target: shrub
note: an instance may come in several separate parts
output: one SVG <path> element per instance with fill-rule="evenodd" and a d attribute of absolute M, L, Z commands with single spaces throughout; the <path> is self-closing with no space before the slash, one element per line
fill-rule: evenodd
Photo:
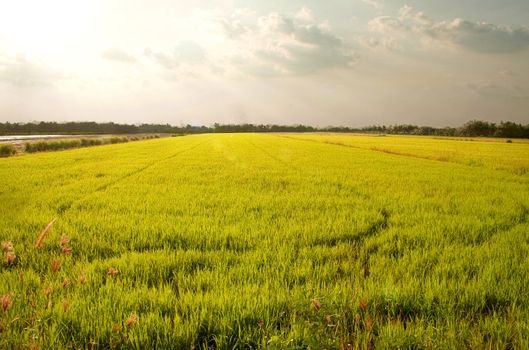
<path fill-rule="evenodd" d="M 25 144 L 25 151 L 29 153 L 41 152 L 46 151 L 52 151 L 70 149 L 74 148 L 95 146 L 100 145 L 111 144 L 124 143 L 130 140 L 126 137 L 112 137 L 108 138 L 91 138 L 75 139 L 52 141 L 41 141 L 29 143 Z"/>
<path fill-rule="evenodd" d="M 109 143 L 111 144 L 122 143 L 128 142 L 128 138 L 126 137 L 113 137 L 109 139 Z"/>
<path fill-rule="evenodd" d="M 26 143 L 25 148 L 26 152 L 31 153 L 46 151 L 51 151 L 68 149 L 81 147 L 82 143 L 81 140 L 74 139 L 76 140 L 64 140 L 48 142 L 46 141 L 42 141 L 31 143 Z"/>
<path fill-rule="evenodd" d="M 89 139 L 81 139 L 81 146 L 84 147 L 92 146 L 101 145 L 102 143 L 101 139 L 93 138 Z"/>
<path fill-rule="evenodd" d="M 3 144 L 5 145 L 0 145 L 0 157 L 8 157 L 14 155 L 16 152 L 16 150 L 14 146 L 10 144 Z"/>

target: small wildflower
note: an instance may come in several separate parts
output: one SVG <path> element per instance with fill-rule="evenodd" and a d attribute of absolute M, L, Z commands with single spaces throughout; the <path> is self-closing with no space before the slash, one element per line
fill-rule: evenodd
<path fill-rule="evenodd" d="M 65 235 L 63 234 L 60 239 L 59 244 L 61 248 L 63 248 L 67 247 L 69 242 L 70 242 L 69 238 Z"/>
<path fill-rule="evenodd" d="M 365 320 L 365 326 L 367 331 L 371 331 L 373 326 L 373 321 L 371 319 L 369 315 L 368 315 Z"/>
<path fill-rule="evenodd" d="M 114 277 L 119 274 L 119 270 L 116 269 L 112 267 L 109 267 L 107 271 L 107 275 L 111 277 Z"/>
<path fill-rule="evenodd" d="M 119 324 L 114 324 L 113 329 L 114 332 L 117 333 L 121 330 L 122 326 Z"/>
<path fill-rule="evenodd" d="M 51 268 L 53 272 L 58 272 L 61 268 L 61 264 L 60 260 L 56 259 L 55 258 L 52 262 Z"/>
<path fill-rule="evenodd" d="M 361 298 L 359 302 L 359 306 L 362 311 L 366 311 L 367 307 L 367 300 L 365 298 Z"/>
<path fill-rule="evenodd" d="M 53 289 L 50 285 L 49 287 L 44 290 L 44 295 L 47 297 L 52 293 Z"/>
<path fill-rule="evenodd" d="M 14 252 L 10 251 L 9 251 L 5 254 L 5 258 L 7 266 L 11 266 L 14 262 L 16 258 L 16 254 Z"/>
<path fill-rule="evenodd" d="M 361 320 L 361 316 L 357 313 L 354 318 L 355 324 L 358 326 Z"/>
<path fill-rule="evenodd" d="M 63 308 L 63 312 L 65 312 L 65 313 L 69 311 L 70 305 L 69 301 L 65 299 L 64 301 L 63 299 L 63 305 L 62 303 Z"/>
<path fill-rule="evenodd" d="M 0 246 L 1 250 L 8 252 L 13 250 L 13 243 L 9 241 L 5 241 L 7 242 L 1 242 Z"/>
<path fill-rule="evenodd" d="M 78 278 L 78 283 L 80 284 L 84 284 L 86 283 L 86 279 L 85 272 L 83 271 Z"/>
<path fill-rule="evenodd" d="M 63 253 L 68 255 L 72 253 L 73 249 L 68 245 L 70 241 L 68 237 L 67 236 L 63 234 L 59 242 L 59 246 L 61 247 Z"/>
<path fill-rule="evenodd" d="M 63 280 L 63 286 L 62 284 L 63 288 L 69 287 L 68 286 L 70 285 L 70 281 L 66 276 Z"/>
<path fill-rule="evenodd" d="M 133 314 L 131 314 L 127 320 L 126 323 L 126 327 L 129 328 L 133 326 L 137 323 L 138 319 L 137 315 Z"/>
<path fill-rule="evenodd" d="M 12 299 L 10 294 L 5 294 L 7 295 L 0 296 L 0 303 L 4 312 L 6 312 L 11 308 L 12 304 Z"/>
<path fill-rule="evenodd" d="M 312 299 L 311 302 L 312 307 L 316 310 L 319 310 L 321 308 L 321 304 L 319 300 L 317 299 Z"/>

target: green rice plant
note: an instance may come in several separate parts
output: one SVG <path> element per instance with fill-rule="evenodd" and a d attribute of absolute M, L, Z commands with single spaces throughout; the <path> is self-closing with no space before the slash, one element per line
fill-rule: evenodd
<path fill-rule="evenodd" d="M 529 348 L 529 259 L 529 177 L 517 170 L 529 163 L 529 144 L 472 141 L 390 136 L 357 141 L 364 136 L 330 135 L 215 134 L 164 138 L 0 159 L 1 244 L 0 285 L 0 348 L 191 348 L 202 349 L 265 348 L 282 349 L 307 348 L 344 349 L 367 348 Z M 37 236 L 54 219 L 53 229 L 45 230 L 46 242 L 36 249 Z"/>

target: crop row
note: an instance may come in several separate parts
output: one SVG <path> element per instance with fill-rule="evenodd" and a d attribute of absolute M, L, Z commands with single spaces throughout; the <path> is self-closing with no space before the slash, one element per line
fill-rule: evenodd
<path fill-rule="evenodd" d="M 367 348 L 522 348 L 528 347 L 529 247 L 529 190 L 527 177 L 502 169 L 388 153 L 327 142 L 312 142 L 273 135 L 196 135 L 16 157 L 0 161 L 1 192 L 0 241 L 6 242 L 1 271 L 0 295 L 6 306 L 0 313 L 1 328 L 0 348 L 34 347 L 49 348 L 323 348 L 338 349 Z M 430 139 L 410 138 L 409 154 L 426 147 Z M 480 159 L 474 148 L 458 143 L 460 152 L 470 159 Z M 501 151 L 505 164 L 518 162 L 516 152 Z M 445 143 L 436 140 L 440 152 Z M 44 229 L 55 218 L 50 231 Z"/>

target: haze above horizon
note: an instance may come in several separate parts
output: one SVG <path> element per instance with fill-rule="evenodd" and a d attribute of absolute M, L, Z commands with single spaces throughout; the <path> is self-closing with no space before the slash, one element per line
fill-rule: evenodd
<path fill-rule="evenodd" d="M 385 0 L 307 1 L 250 0 L 180 1 L 159 0 L 132 2 L 123 0 L 20 0 L 0 3 L 0 122 L 53 121 L 112 121 L 120 123 L 158 123 L 208 125 L 214 123 L 257 123 L 358 126 L 406 123 L 437 126 L 458 126 L 472 118 L 496 122 L 507 120 L 527 124 L 529 120 L 529 4 L 526 0 L 412 1 Z"/>

